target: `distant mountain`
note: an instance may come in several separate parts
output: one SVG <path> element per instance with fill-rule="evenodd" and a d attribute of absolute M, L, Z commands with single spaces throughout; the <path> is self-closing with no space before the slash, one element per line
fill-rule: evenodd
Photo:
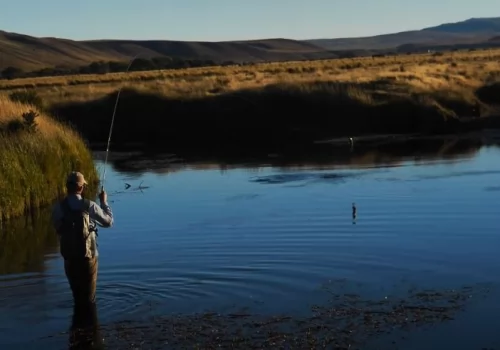
<path fill-rule="evenodd" d="M 56 38 L 39 38 L 26 35 L 0 31 L 0 71 L 9 66 L 20 68 L 27 71 L 56 67 L 67 68 L 74 68 L 98 61 L 127 61 L 138 53 L 144 58 L 167 56 L 173 58 L 197 60 L 208 60 L 220 63 L 230 61 L 238 63 L 249 62 L 282 61 L 344 57 L 382 53 L 387 51 L 402 52 L 420 51 L 430 49 L 474 48 L 500 46 L 500 17 L 498 18 L 473 18 L 460 22 L 443 24 L 419 30 L 359 38 L 317 39 L 310 40 L 270 39 L 246 41 L 210 42 L 198 42 L 155 40 L 102 40 L 78 41 Z"/>
<path fill-rule="evenodd" d="M 443 24 L 433 27 L 416 30 L 368 37 L 354 38 L 320 39 L 307 40 L 307 42 L 323 47 L 329 50 L 360 50 L 358 49 L 371 50 L 390 49 L 407 44 L 436 45 L 472 44 L 486 41 L 492 37 L 500 34 L 500 17 L 496 18 L 473 18 L 460 22 Z"/>
<path fill-rule="evenodd" d="M 211 60 L 217 63 L 221 63 L 226 61 L 245 62 L 281 61 L 311 59 L 332 58 L 337 56 L 323 48 L 307 42 L 285 39 L 271 39 L 248 41 L 216 42 L 195 42 L 148 40 L 107 40 L 77 41 L 55 38 L 40 38 L 14 33 L 0 31 L 0 70 L 9 66 L 17 67 L 26 70 L 33 70 L 57 66 L 68 68 L 86 65 L 95 61 L 127 61 L 137 54 L 144 58 L 168 56 L 183 59 L 192 59 Z"/>

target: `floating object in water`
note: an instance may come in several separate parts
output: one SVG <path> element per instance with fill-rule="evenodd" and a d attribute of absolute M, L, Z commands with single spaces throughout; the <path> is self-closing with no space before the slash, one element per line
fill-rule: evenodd
<path fill-rule="evenodd" d="M 352 218 L 355 219 L 356 219 L 357 211 L 357 209 L 355 204 L 353 201 L 352 206 Z"/>
<path fill-rule="evenodd" d="M 113 193 L 114 195 L 119 194 L 128 194 L 136 192 L 136 193 L 140 191 L 141 192 L 143 193 L 143 190 L 150 188 L 150 186 L 143 186 L 143 181 L 142 180 L 138 187 L 131 187 L 133 186 L 128 183 L 125 183 L 125 190 L 114 191 Z"/>
<path fill-rule="evenodd" d="M 150 187 L 148 186 L 142 186 L 142 185 L 144 181 L 141 181 L 140 185 L 136 188 L 141 191 L 144 189 L 148 189 Z"/>

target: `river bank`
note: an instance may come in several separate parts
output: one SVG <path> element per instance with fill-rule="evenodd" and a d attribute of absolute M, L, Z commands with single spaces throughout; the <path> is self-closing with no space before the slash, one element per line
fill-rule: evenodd
<path fill-rule="evenodd" d="M 277 153 L 287 151 L 297 151 L 315 141 L 338 137 L 363 137 L 384 134 L 423 134 L 428 135 L 465 132 L 500 127 L 498 92 L 500 88 L 498 69 L 495 64 L 500 56 L 500 50 L 485 50 L 474 52 L 458 52 L 435 55 L 412 55 L 256 65 L 247 67 L 219 67 L 94 75 L 23 79 L 1 82 L 0 87 L 22 99 L 23 89 L 36 89 L 36 96 L 30 97 L 61 120 L 73 124 L 92 143 L 106 142 L 118 91 L 123 88 L 117 110 L 112 142 L 114 148 L 135 143 L 138 148 L 160 148 L 173 153 L 202 153 L 206 156 L 213 156 L 230 149 L 243 155 Z"/>
<path fill-rule="evenodd" d="M 84 173 L 91 185 L 89 191 L 96 190 L 97 174 L 91 154 L 80 135 L 76 132 L 60 124 L 33 106 L 14 102 L 3 96 L 0 97 L 0 221 L 31 212 L 42 206 L 47 205 L 64 193 L 65 189 L 65 180 L 67 173 L 73 170 L 78 170 Z"/>
<path fill-rule="evenodd" d="M 121 93 L 114 126 L 112 144 L 114 148 L 133 143 L 143 148 L 160 148 L 175 153 L 214 155 L 231 150 L 242 154 L 283 152 L 301 149 L 316 141 L 336 137 L 362 137 L 381 134 L 430 135 L 468 132 L 485 128 L 500 128 L 500 118 L 492 116 L 473 117 L 475 103 L 465 100 L 449 100 L 438 95 L 388 94 L 380 96 L 381 86 L 374 84 L 347 84 L 331 82 L 312 82 L 306 85 L 280 84 L 257 89 L 232 92 L 215 96 L 189 99 L 177 99 L 127 88 Z M 61 120 L 72 124 L 92 143 L 106 142 L 109 131 L 106 126 L 111 124 L 112 111 L 118 94 L 114 93 L 98 100 L 82 102 L 68 102 L 51 107 L 51 111 Z M 381 82 L 385 90 L 390 90 L 391 86 Z"/>

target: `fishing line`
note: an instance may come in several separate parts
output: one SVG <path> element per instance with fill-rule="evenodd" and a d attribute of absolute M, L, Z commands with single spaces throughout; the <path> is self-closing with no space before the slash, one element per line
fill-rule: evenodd
<path fill-rule="evenodd" d="M 118 91 L 118 93 L 115 102 L 112 116 L 111 121 L 105 154 L 105 158 L 103 170 L 101 177 L 101 190 L 104 190 L 104 186 L 106 175 L 107 164 L 108 160 L 110 144 L 112 135 L 117 108 L 122 90 L 124 86 L 122 85 Z M 134 61 L 141 53 L 138 53 L 131 59 L 127 68 L 124 74 L 128 73 Z M 241 96 L 235 96 L 243 100 L 245 100 L 251 104 L 258 105 L 251 100 Z"/>
<path fill-rule="evenodd" d="M 101 177 L 101 187 L 102 191 L 104 189 L 104 185 L 106 173 L 107 164 L 109 152 L 111 138 L 114 125 L 114 121 L 120 96 L 121 92 L 123 88 L 123 84 L 119 90 L 116 98 L 113 112 L 111 122 L 107 144 L 103 173 Z M 130 61 L 125 73 L 126 74 L 128 73 L 131 66 L 134 61 L 140 54 L 140 53 L 134 56 Z"/>

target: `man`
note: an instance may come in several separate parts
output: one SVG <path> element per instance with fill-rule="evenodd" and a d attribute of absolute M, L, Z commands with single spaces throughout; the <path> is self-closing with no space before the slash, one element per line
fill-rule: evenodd
<path fill-rule="evenodd" d="M 96 239 L 97 225 L 107 228 L 113 226 L 113 215 L 110 207 L 107 202 L 107 194 L 103 189 L 99 195 L 100 207 L 94 202 L 83 197 L 83 193 L 87 185 L 85 178 L 80 172 L 72 172 L 68 175 L 66 183 L 67 193 L 66 198 L 54 206 L 52 216 L 53 224 L 59 237 L 61 254 L 64 259 L 65 273 L 71 288 L 75 305 L 92 305 L 95 301 L 98 264 L 98 255 Z"/>

